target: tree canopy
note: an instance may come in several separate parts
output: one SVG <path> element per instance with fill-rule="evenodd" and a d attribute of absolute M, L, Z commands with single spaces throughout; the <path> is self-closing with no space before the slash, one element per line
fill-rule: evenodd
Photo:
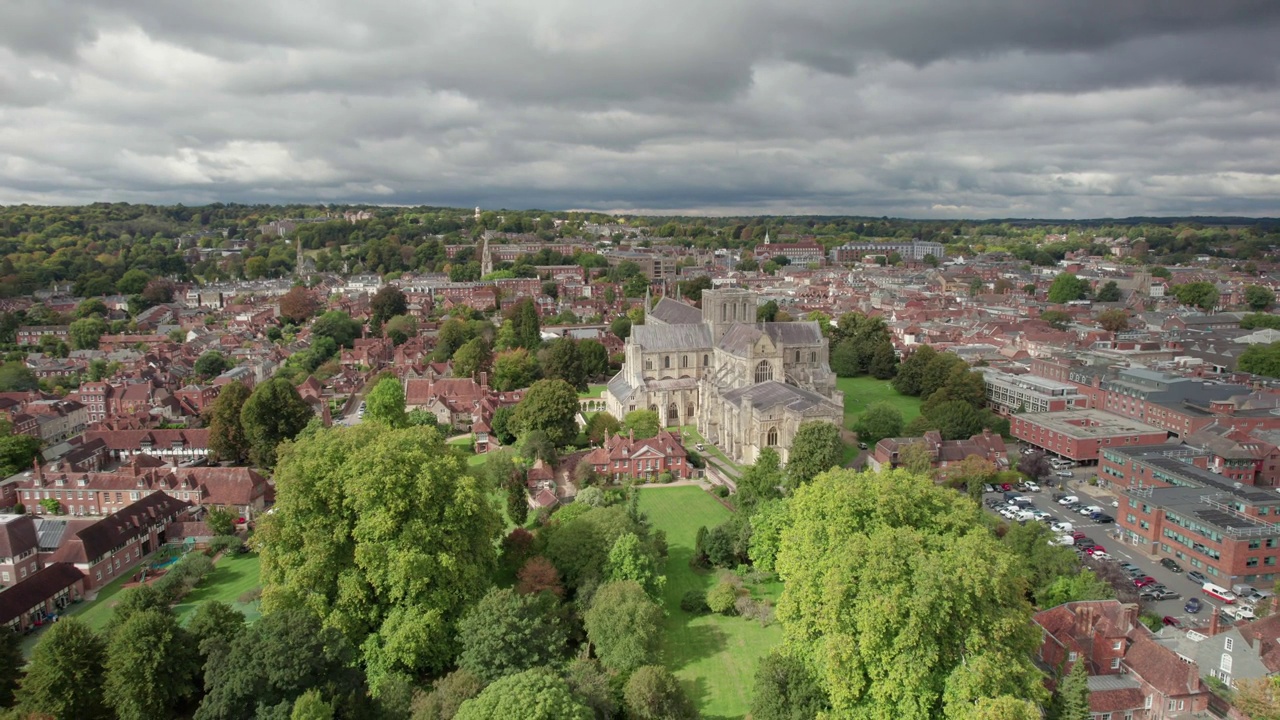
<path fill-rule="evenodd" d="M 381 378 L 366 398 L 366 412 L 364 417 L 365 421 L 380 423 L 390 428 L 402 428 L 407 426 L 408 421 L 405 409 L 405 400 L 404 389 L 399 379 L 393 376 Z"/>
<path fill-rule="evenodd" d="M 1061 273 L 1054 278 L 1050 286 L 1047 297 L 1050 303 L 1062 304 L 1086 297 L 1091 287 L 1088 282 L 1071 273 Z"/>
<path fill-rule="evenodd" d="M 545 669 L 537 668 L 503 678 L 486 687 L 478 696 L 463 703 L 455 716 L 455 720 L 493 720 L 500 717 L 506 720 L 592 720 L 592 713 L 572 693 L 565 681 Z"/>
<path fill-rule="evenodd" d="M 323 619 L 326 627 L 338 628 L 353 646 L 360 646 L 371 682 L 376 687 L 388 674 L 433 672 L 445 668 L 456 654 L 455 626 L 467 607 L 485 593 L 496 565 L 495 541 L 503 523 L 485 496 L 484 484 L 467 474 L 462 459 L 448 452 L 435 428 L 416 427 L 398 430 L 363 424 L 354 428 L 335 428 L 305 436 L 282 449 L 282 459 L 276 471 L 277 511 L 261 520 L 257 537 L 261 547 L 264 612 L 298 606 Z"/>
<path fill-rule="evenodd" d="M 538 380 L 526 392 L 517 407 L 513 419 L 518 435 L 539 431 L 543 431 L 554 445 L 562 445 L 576 437 L 578 430 L 576 416 L 579 411 L 577 391 L 563 380 Z"/>
<path fill-rule="evenodd" d="M 312 408 L 302 400 L 293 384 L 287 378 L 275 377 L 257 386 L 243 404 L 240 418 L 245 438 L 249 446 L 249 456 L 256 466 L 269 468 L 275 465 L 278 444 L 293 438 L 307 426 L 313 416 Z"/>
<path fill-rule="evenodd" d="M 789 460 L 786 467 L 788 487 L 794 488 L 810 481 L 818 474 L 840 466 L 843 452 L 843 447 L 840 437 L 840 428 L 830 422 L 822 421 L 807 421 L 801 423 L 797 430 L 788 454 Z"/>
<path fill-rule="evenodd" d="M 788 649 L 811 666 L 837 715 L 921 719 L 961 717 L 971 702 L 988 697 L 1040 698 L 1044 692 L 1031 657 L 1039 638 L 1030 622 L 1031 607 L 1025 599 L 1026 582 L 1014 553 L 996 547 L 976 505 L 924 477 L 899 470 L 877 473 L 830 472 L 799 488 L 791 501 L 789 526 L 783 533 L 777 567 L 785 587 L 778 606 Z"/>

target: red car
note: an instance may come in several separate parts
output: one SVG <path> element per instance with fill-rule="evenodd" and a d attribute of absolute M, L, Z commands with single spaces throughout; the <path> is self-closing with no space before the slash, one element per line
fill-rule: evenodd
<path fill-rule="evenodd" d="M 1004 483 L 1000 485 L 1001 490 L 1005 491 L 1007 492 L 1012 490 L 1013 489 L 1011 484 L 1007 483 Z"/>
<path fill-rule="evenodd" d="M 1105 548 L 1099 545 L 1095 545 L 1085 550 L 1085 552 L 1091 555 L 1098 553 L 1105 553 Z"/>
<path fill-rule="evenodd" d="M 1163 616 L 1162 621 L 1163 625 L 1166 626 L 1181 627 L 1181 622 L 1178 618 L 1171 616 Z"/>
<path fill-rule="evenodd" d="M 1157 582 L 1153 577 L 1149 576 L 1143 576 L 1134 580 L 1135 587 L 1140 588 L 1153 584 Z"/>
<path fill-rule="evenodd" d="M 1071 533 L 1072 540 L 1078 540 L 1087 537 L 1085 533 L 1081 531 L 1075 531 Z"/>

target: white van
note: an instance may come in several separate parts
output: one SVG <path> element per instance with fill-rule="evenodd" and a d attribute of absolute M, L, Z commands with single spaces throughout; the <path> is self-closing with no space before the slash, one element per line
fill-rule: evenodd
<path fill-rule="evenodd" d="M 1234 604 L 1238 597 L 1228 589 L 1211 583 L 1205 583 L 1202 587 L 1202 592 L 1206 595 L 1219 600 L 1227 604 Z"/>

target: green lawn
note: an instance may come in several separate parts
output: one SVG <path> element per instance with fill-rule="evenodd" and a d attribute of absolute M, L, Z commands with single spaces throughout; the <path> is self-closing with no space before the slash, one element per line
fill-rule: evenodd
<path fill-rule="evenodd" d="M 213 571 L 174 608 L 180 623 L 184 624 L 200 604 L 213 601 L 219 601 L 230 605 L 244 614 L 250 622 L 261 616 L 257 602 L 242 603 L 239 598 L 247 592 L 260 586 L 260 559 L 257 553 L 226 553 L 218 560 Z"/>
<path fill-rule="evenodd" d="M 781 641 L 782 631 L 776 623 L 768 627 L 741 618 L 713 615 L 693 616 L 679 609 L 680 598 L 690 589 L 705 591 L 715 580 L 715 573 L 695 572 L 690 566 L 697 529 L 701 526 L 715 526 L 729 517 L 731 513 L 700 488 L 686 486 L 670 488 L 648 487 L 641 490 L 640 504 L 657 530 L 664 530 L 669 544 L 669 555 L 666 570 L 667 581 L 663 598 L 667 616 L 665 621 L 664 662 L 678 677 L 706 720 L 740 718 L 748 714 L 757 661 Z M 781 589 L 780 584 L 772 583 L 758 590 L 758 596 L 776 598 Z"/>
<path fill-rule="evenodd" d="M 838 378 L 836 387 L 844 393 L 844 414 L 845 426 L 851 428 L 857 417 L 871 405 L 881 401 L 888 402 L 899 409 L 903 415 L 904 423 L 908 423 L 920 415 L 920 398 L 902 395 L 892 388 L 890 381 L 876 379 L 868 376 L 849 378 Z"/>
<path fill-rule="evenodd" d="M 705 456 L 710 455 L 715 457 L 722 464 L 734 469 L 741 470 L 740 466 L 731 460 L 715 446 L 706 442 L 693 424 L 684 426 L 673 426 L 667 429 L 674 431 L 679 431 L 685 439 L 685 447 Z M 697 443 L 705 444 L 703 450 L 696 450 Z"/>
<path fill-rule="evenodd" d="M 606 385 L 602 384 L 596 385 L 589 385 L 588 390 L 584 392 L 578 392 L 578 398 L 597 398 L 602 397 L 606 389 Z"/>
<path fill-rule="evenodd" d="M 117 595 L 121 592 L 126 581 L 130 580 L 137 567 L 130 572 L 121 575 L 100 589 L 95 600 L 71 606 L 71 614 L 88 625 L 95 630 L 102 630 L 106 628 L 117 600 Z"/>

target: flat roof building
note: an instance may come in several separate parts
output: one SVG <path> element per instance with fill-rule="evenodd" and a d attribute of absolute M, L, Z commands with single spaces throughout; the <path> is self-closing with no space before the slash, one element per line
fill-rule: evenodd
<path fill-rule="evenodd" d="M 1150 445 L 1165 442 L 1169 433 L 1161 428 L 1096 409 L 1068 409 L 1057 412 L 1016 414 L 1010 417 L 1010 429 L 1013 436 L 1029 444 L 1078 463 L 1097 464 L 1100 450 L 1107 447 Z"/>
<path fill-rule="evenodd" d="M 1033 375 L 1017 375 L 989 368 L 983 368 L 988 403 L 1003 414 L 1020 413 L 1045 413 L 1086 406 L 1087 398 L 1079 394 L 1078 387 L 1074 384 L 1056 381 Z"/>

